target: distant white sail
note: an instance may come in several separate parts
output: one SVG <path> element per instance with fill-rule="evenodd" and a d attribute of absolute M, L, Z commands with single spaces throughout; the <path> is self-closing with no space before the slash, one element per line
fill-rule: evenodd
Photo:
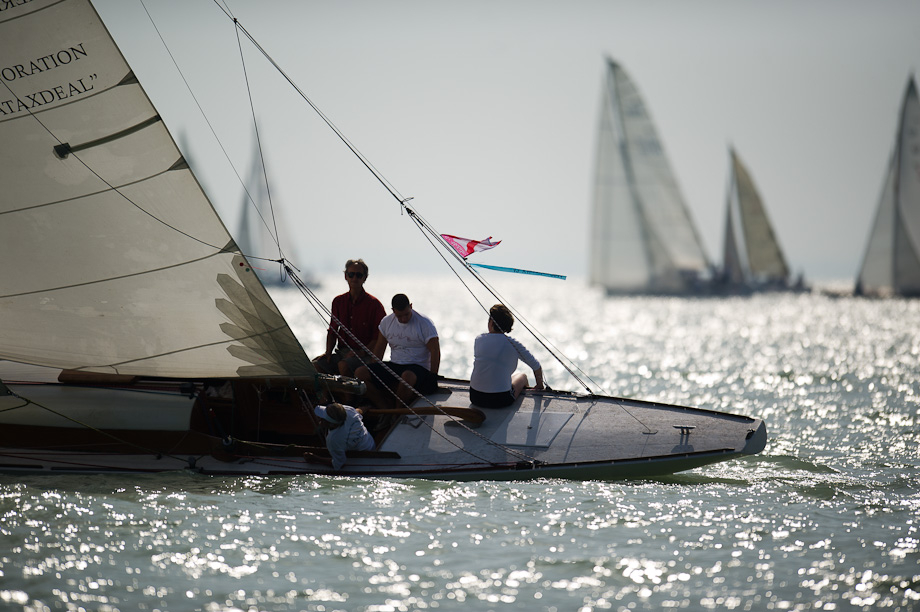
<path fill-rule="evenodd" d="M 856 283 L 856 294 L 879 295 L 920 296 L 920 102 L 915 81 L 911 76 L 908 82 L 901 109 L 894 147 L 867 247 Z"/>
<path fill-rule="evenodd" d="M 730 149 L 730 177 L 728 189 L 722 279 L 729 284 L 755 289 L 760 286 L 785 286 L 789 279 L 789 269 L 759 194 L 749 173 L 734 150 Z"/>
<path fill-rule="evenodd" d="M 173 377 L 214 377 L 312 374 L 313 370 L 302 348 L 227 231 L 129 66 L 88 1 L 32 0 L 0 11 L 0 182 L 0 259 L 5 264 L 0 280 L 0 359 L 89 371 Z"/>
<path fill-rule="evenodd" d="M 622 68 L 614 61 L 608 60 L 601 106 L 597 151 L 589 266 L 591 282 L 615 293 L 690 293 L 700 277 L 709 271 L 710 265 L 650 116 L 635 86 Z"/>
<path fill-rule="evenodd" d="M 264 259 L 254 259 L 258 257 L 277 259 L 282 255 L 296 265 L 298 261 L 294 242 L 290 239 L 291 231 L 279 203 L 269 201 L 266 176 L 267 172 L 263 172 L 262 159 L 258 147 L 254 145 L 254 150 L 247 182 L 248 190 L 243 191 L 240 206 L 241 214 L 235 239 L 243 254 L 248 256 L 261 282 L 268 287 L 283 285 L 283 273 L 278 263 Z M 315 285 L 308 272 L 301 271 L 300 276 L 307 284 Z"/>

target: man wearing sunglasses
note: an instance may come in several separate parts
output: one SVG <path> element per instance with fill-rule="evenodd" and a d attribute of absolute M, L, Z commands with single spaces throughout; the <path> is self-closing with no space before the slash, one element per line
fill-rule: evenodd
<path fill-rule="evenodd" d="M 373 359 L 368 351 L 374 347 L 377 340 L 379 323 L 385 315 L 385 309 L 379 300 L 364 289 L 364 283 L 368 275 L 368 267 L 362 259 L 349 259 L 345 265 L 344 276 L 349 288 L 347 292 L 335 297 L 332 303 L 332 318 L 327 333 L 325 353 L 313 360 L 316 369 L 322 373 L 353 376 L 356 369 L 364 363 L 371 363 Z"/>

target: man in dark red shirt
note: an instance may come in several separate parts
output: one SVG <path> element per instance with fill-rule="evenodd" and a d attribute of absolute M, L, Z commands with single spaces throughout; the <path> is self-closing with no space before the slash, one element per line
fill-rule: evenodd
<path fill-rule="evenodd" d="M 363 286 L 368 276 L 368 267 L 362 259 L 346 261 L 344 274 L 350 290 L 335 297 L 332 303 L 332 318 L 327 333 L 325 353 L 313 360 L 315 367 L 322 373 L 353 376 L 355 369 L 365 363 L 372 363 L 373 359 L 369 352 L 376 344 L 379 323 L 385 315 L 384 307 L 378 299 L 366 291 Z"/>

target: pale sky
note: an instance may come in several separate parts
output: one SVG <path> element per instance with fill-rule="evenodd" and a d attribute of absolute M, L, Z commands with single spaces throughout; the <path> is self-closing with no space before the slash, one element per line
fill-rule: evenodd
<path fill-rule="evenodd" d="M 586 275 L 594 152 L 605 57 L 614 58 L 628 72 L 644 97 L 710 258 L 720 262 L 730 143 L 753 175 L 791 267 L 814 280 L 853 279 L 860 264 L 894 140 L 898 112 L 907 81 L 920 67 L 920 2 L 774 1 L 465 0 L 227 1 L 237 18 L 299 86 L 438 231 L 478 239 L 492 236 L 503 245 L 469 260 L 581 277 Z M 390 196 L 298 97 L 281 87 L 256 56 L 247 49 L 247 65 L 276 207 L 283 208 L 296 264 L 316 272 L 337 271 L 348 257 L 363 257 L 379 274 L 439 270 L 439 258 Z M 242 177 L 250 178 L 252 125 L 234 27 L 210 0 L 147 0 L 147 7 Z M 97 9 L 186 154 L 232 233 L 236 233 L 241 191 L 139 3 L 120 0 L 96 0 Z"/>

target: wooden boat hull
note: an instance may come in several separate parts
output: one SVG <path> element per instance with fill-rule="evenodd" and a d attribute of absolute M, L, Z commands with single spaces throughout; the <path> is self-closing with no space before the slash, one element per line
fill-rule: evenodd
<path fill-rule="evenodd" d="M 339 472 L 310 458 L 326 451 L 304 406 L 262 404 L 257 418 L 261 428 L 253 435 L 230 435 L 232 423 L 220 420 L 201 396 L 191 397 L 182 386 L 144 389 L 52 384 L 8 385 L 12 394 L 0 397 L 0 471 L 8 473 L 85 473 L 191 471 L 219 475 L 277 475 L 322 474 L 361 477 L 391 477 L 448 480 L 525 480 L 541 478 L 608 480 L 656 477 L 758 453 L 766 446 L 766 425 L 759 419 L 711 411 L 636 400 L 555 392 L 525 392 L 511 408 L 487 411 L 482 424 L 438 412 L 438 406 L 449 406 L 456 415 L 470 408 L 467 381 L 443 381 L 437 394 L 417 403 L 429 415 L 396 414 L 377 424 L 378 450 L 354 454 Z M 207 409 L 211 419 L 199 414 Z"/>

